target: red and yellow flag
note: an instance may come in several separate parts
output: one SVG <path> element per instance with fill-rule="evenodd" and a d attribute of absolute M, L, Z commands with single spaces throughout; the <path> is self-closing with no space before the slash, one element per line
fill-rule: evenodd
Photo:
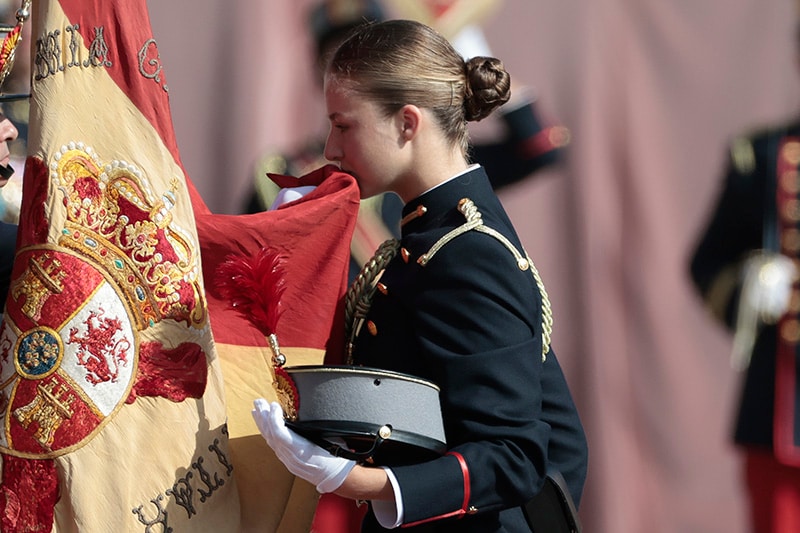
<path fill-rule="evenodd" d="M 270 395 L 269 369 L 260 351 L 267 344 L 212 291 L 214 267 L 232 253 L 253 254 L 265 246 L 284 248 L 288 258 L 284 314 L 277 332 L 292 360 L 320 363 L 339 328 L 337 310 L 344 289 L 349 242 L 359 198 L 353 179 L 329 167 L 310 176 L 321 184 L 309 198 L 276 212 L 236 217 L 210 214 L 185 174 L 174 137 L 165 74 L 152 33 L 145 0 L 50 0 L 33 2 L 31 113 L 17 255 L 0 335 L 0 458 L 0 531 L 32 531 L 245 531 L 258 522 L 261 530 L 298 531 L 311 520 L 316 495 L 286 473 L 246 419 L 254 397 Z"/>
<path fill-rule="evenodd" d="M 328 165 L 301 178 L 272 176 L 282 186 L 317 185 L 316 189 L 302 198 L 275 211 L 246 215 L 214 215 L 197 208 L 196 221 L 201 244 L 209 307 L 216 345 L 222 364 L 225 383 L 229 433 L 242 512 L 242 531 L 309 532 L 319 495 L 312 485 L 291 475 L 266 445 L 251 416 L 252 402 L 256 396 L 278 401 L 273 385 L 272 354 L 267 339 L 257 327 L 241 318 L 225 299 L 214 282 L 219 265 L 230 257 L 257 255 L 265 247 L 282 256 L 285 270 L 285 289 L 281 298 L 281 313 L 276 332 L 287 366 L 327 362 L 340 363 L 344 360 L 344 324 L 343 297 L 346 290 L 351 241 L 359 207 L 359 193 L 354 178 Z"/>

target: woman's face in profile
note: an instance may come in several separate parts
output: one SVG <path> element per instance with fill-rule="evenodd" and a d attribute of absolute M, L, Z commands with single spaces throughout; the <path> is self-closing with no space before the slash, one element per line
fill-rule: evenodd
<path fill-rule="evenodd" d="M 342 81 L 334 77 L 325 77 L 325 96 L 330 128 L 325 147 L 325 156 L 328 160 L 337 162 L 342 170 L 353 175 L 358 182 L 362 198 L 367 198 L 393 189 L 393 184 L 398 174 L 398 159 L 402 132 L 396 117 L 392 116 L 387 117 L 377 105 L 351 89 L 347 81 Z"/>

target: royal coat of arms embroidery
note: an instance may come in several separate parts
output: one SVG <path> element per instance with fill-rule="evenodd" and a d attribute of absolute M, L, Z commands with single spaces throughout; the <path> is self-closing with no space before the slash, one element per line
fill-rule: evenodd
<path fill-rule="evenodd" d="M 10 306 L 0 333 L 0 405 L 4 431 L 0 435 L 0 449 L 7 454 L 32 458 L 50 458 L 68 452 L 91 438 L 128 398 L 137 379 L 140 332 L 167 317 L 195 328 L 205 327 L 201 292 L 198 287 L 192 249 L 171 218 L 172 192 L 155 199 L 135 166 L 118 162 L 102 164 L 90 148 L 74 142 L 57 153 L 50 169 L 51 183 L 62 193 L 67 216 L 59 243 L 30 246 L 18 252 L 10 296 L 18 305 Z"/>

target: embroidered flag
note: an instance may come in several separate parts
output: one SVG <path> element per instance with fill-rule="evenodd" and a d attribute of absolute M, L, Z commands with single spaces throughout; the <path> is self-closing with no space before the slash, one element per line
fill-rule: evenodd
<path fill-rule="evenodd" d="M 290 360 L 320 363 L 328 346 L 339 346 L 337 316 L 358 195 L 353 178 L 328 167 L 306 179 L 319 181 L 318 191 L 286 210 L 243 217 L 211 215 L 184 173 L 172 129 L 166 80 L 144 0 L 51 0 L 34 3 L 32 19 L 33 53 L 30 127 L 17 252 L 0 340 L 0 459 L 0 529 L 4 531 L 240 531 L 260 521 L 261 530 L 299 531 L 311 520 L 317 495 L 286 472 L 248 421 L 253 398 L 271 392 L 259 352 L 264 343 L 218 298 L 205 294 L 215 267 L 229 252 L 254 253 L 266 244 L 287 249 L 286 331 L 278 331 Z M 224 397 L 222 359 L 231 374 L 224 379 L 235 395 Z M 230 413 L 236 438 L 231 439 L 227 419 Z M 214 344 L 211 326 L 219 332 L 219 345 Z"/>
<path fill-rule="evenodd" d="M 144 0 L 90 2 L 66 0 L 35 2 L 32 19 L 33 50 L 31 111 L 18 247 L 4 320 L 0 330 L 0 384 L 2 476 L 0 487 L 0 528 L 4 531 L 190 531 L 230 531 L 238 525 L 240 510 L 228 443 L 221 371 L 212 341 L 192 207 L 171 124 L 166 82 Z"/>

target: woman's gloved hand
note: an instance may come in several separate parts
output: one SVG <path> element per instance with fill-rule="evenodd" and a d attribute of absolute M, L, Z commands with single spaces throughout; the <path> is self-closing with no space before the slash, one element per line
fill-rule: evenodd
<path fill-rule="evenodd" d="M 301 198 L 316 188 L 316 186 L 297 186 L 299 187 L 284 188 L 280 189 L 275 199 L 269 208 L 269 210 L 274 210 L 278 208 L 282 205 L 296 200 Z"/>
<path fill-rule="evenodd" d="M 256 399 L 252 413 L 261 434 L 280 460 L 291 473 L 315 485 L 318 492 L 323 493 L 333 492 L 340 487 L 352 469 L 356 465 L 355 461 L 335 456 L 301 436 L 293 432 L 285 425 L 283 410 L 277 402 L 268 403 L 265 399 Z"/>

